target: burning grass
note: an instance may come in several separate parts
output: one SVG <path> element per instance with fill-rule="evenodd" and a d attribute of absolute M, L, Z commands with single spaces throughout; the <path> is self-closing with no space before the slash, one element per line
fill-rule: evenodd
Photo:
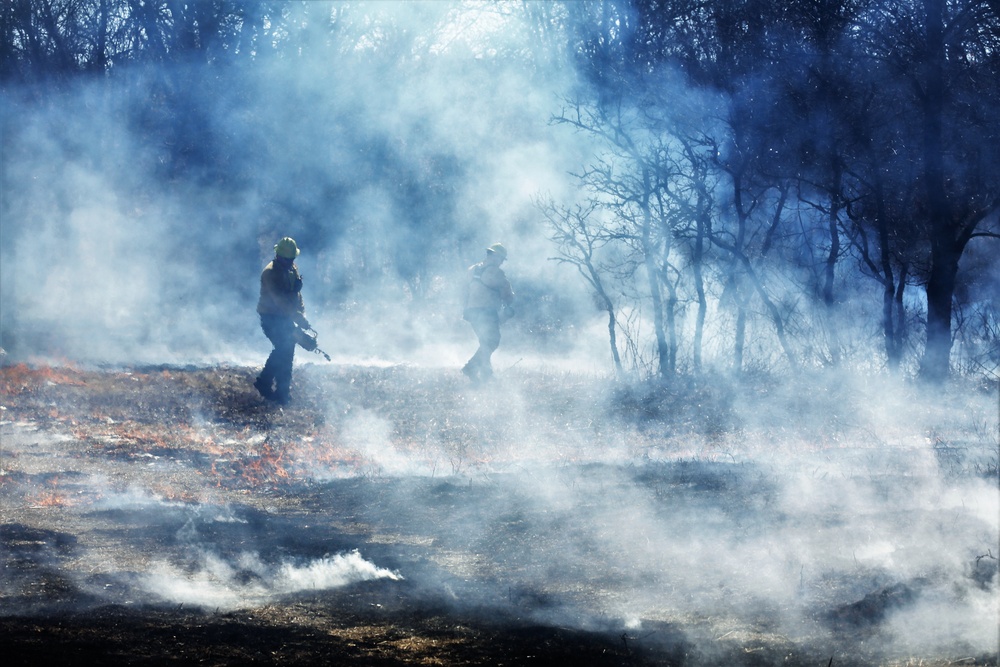
<path fill-rule="evenodd" d="M 48 366 L 34 367 L 24 363 L 2 367 L 0 374 L 0 396 L 12 396 L 37 390 L 44 385 L 71 385 L 80 386 L 84 384 L 78 371 L 71 368 L 55 368 Z"/>
<path fill-rule="evenodd" d="M 168 661 L 394 664 L 797 665 L 996 664 L 996 656 L 982 646 L 983 627 L 997 627 L 997 547 L 996 419 L 983 402 L 954 391 L 926 401 L 914 387 L 899 395 L 833 381 L 788 387 L 768 382 L 623 385 L 565 374 L 512 369 L 490 387 L 470 389 L 457 372 L 402 367 L 376 368 L 330 365 L 299 368 L 293 405 L 281 409 L 258 399 L 248 368 L 142 368 L 107 371 L 17 366 L 0 368 L 0 466 L 1 640 L 16 664 L 58 661 L 158 664 Z"/>

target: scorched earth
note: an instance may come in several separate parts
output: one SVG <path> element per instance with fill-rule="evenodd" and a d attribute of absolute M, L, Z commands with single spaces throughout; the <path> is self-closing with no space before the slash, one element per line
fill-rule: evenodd
<path fill-rule="evenodd" d="M 899 380 L 850 379 L 828 375 L 779 382 L 765 378 L 634 386 L 542 369 L 511 369 L 488 387 L 470 388 L 456 370 L 307 364 L 297 371 L 297 401 L 283 409 L 263 403 L 251 386 L 254 369 L 239 367 L 168 367 L 103 370 L 11 365 L 0 368 L 0 559 L 0 648 L 5 664 L 730 665 L 996 665 L 998 646 L 997 389 L 956 385 L 929 393 Z"/>

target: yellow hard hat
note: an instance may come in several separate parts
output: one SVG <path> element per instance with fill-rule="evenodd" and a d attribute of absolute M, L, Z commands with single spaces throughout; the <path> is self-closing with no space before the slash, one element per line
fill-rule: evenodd
<path fill-rule="evenodd" d="M 497 255 L 500 259 L 505 260 L 507 257 L 507 251 L 505 247 L 500 243 L 495 243 L 487 248 L 487 252 L 493 253 Z"/>
<path fill-rule="evenodd" d="M 300 251 L 294 239 L 287 237 L 283 237 L 274 247 L 275 254 L 280 257 L 288 259 L 294 259 L 299 255 Z"/>

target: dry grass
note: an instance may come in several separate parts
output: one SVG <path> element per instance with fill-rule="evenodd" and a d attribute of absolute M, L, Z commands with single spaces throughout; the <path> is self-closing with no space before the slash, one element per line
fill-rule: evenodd
<path fill-rule="evenodd" d="M 263 402 L 252 389 L 252 368 L 148 368 L 106 371 L 20 366 L 0 368 L 0 525 L 5 567 L 0 578 L 0 646 L 15 664 L 158 664 L 199 661 L 206 664 L 625 665 L 889 665 L 996 664 L 996 656 L 950 648 L 940 655 L 883 650 L 893 613 L 910 608 L 920 590 L 996 588 L 995 564 L 985 552 L 970 555 L 967 580 L 892 579 L 848 554 L 836 571 L 813 573 L 795 558 L 818 543 L 778 550 L 787 561 L 775 569 L 800 587 L 797 613 L 810 616 L 788 633 L 788 611 L 761 596 L 738 551 L 771 541 L 773 531 L 818 536 L 855 519 L 841 507 L 790 515 L 777 462 L 821 486 L 826 475 L 845 475 L 882 495 L 861 526 L 898 519 L 879 516 L 917 486 L 910 465 L 914 438 L 938 438 L 927 450 L 953 477 L 981 481 L 994 445 L 984 437 L 994 417 L 978 411 L 972 425 L 939 399 L 937 418 L 914 400 L 900 402 L 914 413 L 880 421 L 878 401 L 841 383 L 792 387 L 759 382 L 739 387 L 721 382 L 626 386 L 570 375 L 513 369 L 488 388 L 470 389 L 458 373 L 408 367 L 374 368 L 330 365 L 298 369 L 294 404 L 282 409 Z M 204 567 L 192 547 L 233 564 L 248 550 L 270 565 L 361 548 L 373 562 L 405 573 L 405 578 L 275 596 L 230 608 L 195 607 L 149 596 L 141 584 L 143 573 L 162 560 L 194 576 Z M 701 567 L 727 591 L 686 580 L 669 569 L 686 551 L 673 552 L 662 525 L 674 531 L 709 529 L 719 544 L 700 545 Z M 255 574 L 236 571 L 231 586 L 251 589 Z M 982 529 L 961 515 L 954 531 Z M 642 618 L 630 620 L 621 611 L 642 604 Z M 933 432 L 915 423 L 920 414 L 938 426 Z M 645 554 L 642 560 L 623 558 L 618 550 Z"/>

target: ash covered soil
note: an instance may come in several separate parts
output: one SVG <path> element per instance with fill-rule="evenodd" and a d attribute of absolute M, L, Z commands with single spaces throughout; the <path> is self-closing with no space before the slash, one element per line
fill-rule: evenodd
<path fill-rule="evenodd" d="M 309 364 L 297 369 L 294 403 L 280 408 L 263 402 L 252 388 L 254 369 L 241 367 L 171 367 L 95 370 L 19 365 L 0 367 L 0 648 L 5 664 L 703 665 L 995 665 L 997 661 L 997 388 L 953 387 L 930 394 L 823 376 L 788 384 L 765 380 L 629 386 L 567 373 L 513 368 L 487 387 L 471 388 L 456 370 Z"/>

